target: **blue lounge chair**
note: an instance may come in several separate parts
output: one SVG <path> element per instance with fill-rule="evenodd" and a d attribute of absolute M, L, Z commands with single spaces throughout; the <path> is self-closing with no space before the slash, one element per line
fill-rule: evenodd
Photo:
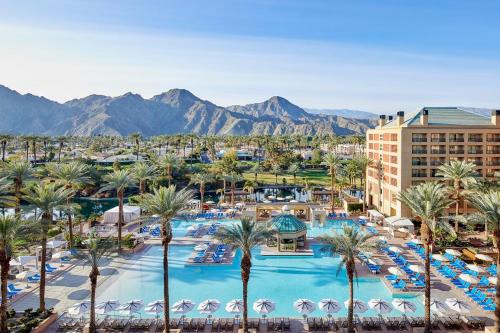
<path fill-rule="evenodd" d="M 27 282 L 33 283 L 40 282 L 41 277 L 40 276 L 39 274 L 36 274 L 27 278 Z"/>
<path fill-rule="evenodd" d="M 405 281 L 404 280 L 400 280 L 394 284 L 393 285 L 393 286 L 395 289 L 399 289 L 404 290 L 406 287 L 407 286 Z"/>
<path fill-rule="evenodd" d="M 19 292 L 23 290 L 22 288 L 16 288 L 14 284 L 10 283 L 7 287 L 8 287 L 8 291 L 13 292 Z"/>
<path fill-rule="evenodd" d="M 398 276 L 396 275 L 386 275 L 385 278 L 390 281 L 396 281 L 398 278 Z"/>

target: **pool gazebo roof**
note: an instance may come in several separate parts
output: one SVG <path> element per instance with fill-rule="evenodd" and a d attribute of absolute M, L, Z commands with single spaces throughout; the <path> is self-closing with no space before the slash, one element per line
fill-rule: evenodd
<path fill-rule="evenodd" d="M 284 213 L 277 216 L 271 219 L 271 228 L 276 230 L 280 234 L 293 235 L 300 236 L 306 233 L 307 227 L 305 223 L 293 215 L 288 213 Z"/>

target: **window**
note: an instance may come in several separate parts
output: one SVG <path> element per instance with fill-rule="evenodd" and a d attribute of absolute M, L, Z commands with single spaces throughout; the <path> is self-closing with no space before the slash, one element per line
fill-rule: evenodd
<path fill-rule="evenodd" d="M 468 136 L 468 141 L 471 142 L 482 142 L 483 140 L 483 135 L 481 134 L 470 133 Z"/>
<path fill-rule="evenodd" d="M 483 151 L 482 146 L 478 145 L 474 145 L 472 146 L 468 146 L 468 154 L 483 154 Z"/>
<path fill-rule="evenodd" d="M 412 136 L 412 142 L 427 142 L 427 134 L 423 133 L 413 133 Z"/>
<path fill-rule="evenodd" d="M 462 133 L 451 133 L 453 134 L 449 134 L 449 142 L 464 142 L 464 134 Z"/>
<path fill-rule="evenodd" d="M 446 142 L 446 134 L 440 133 L 432 133 L 431 136 L 431 142 Z"/>
<path fill-rule="evenodd" d="M 427 154 L 427 149 L 425 145 L 413 145 L 412 148 L 412 153 L 415 154 Z"/>
<path fill-rule="evenodd" d="M 412 169 L 412 177 L 417 178 L 423 178 L 427 177 L 427 170 L 425 169 Z"/>
<path fill-rule="evenodd" d="M 431 154 L 446 154 L 446 150 L 444 145 L 432 145 L 431 148 Z"/>
<path fill-rule="evenodd" d="M 494 133 L 489 133 L 487 134 L 486 135 L 486 141 L 489 142 L 500 142 L 500 134 Z"/>
<path fill-rule="evenodd" d="M 427 164 L 427 158 L 425 157 L 413 157 L 412 160 L 412 165 L 415 166 L 426 166 Z"/>
<path fill-rule="evenodd" d="M 449 154 L 464 154 L 464 146 L 462 145 L 454 145 L 449 147 Z"/>

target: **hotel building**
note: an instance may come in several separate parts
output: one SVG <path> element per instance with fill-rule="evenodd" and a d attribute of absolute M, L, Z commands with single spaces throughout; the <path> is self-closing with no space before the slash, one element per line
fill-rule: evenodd
<path fill-rule="evenodd" d="M 397 200 L 397 194 L 408 187 L 422 182 L 436 180 L 436 174 L 439 166 L 453 160 L 463 160 L 474 163 L 477 167 L 476 171 L 485 178 L 492 178 L 496 172 L 500 172 L 500 110 L 493 111 L 491 117 L 483 116 L 463 109 L 451 107 L 427 107 L 418 112 L 407 115 L 402 111 L 398 112 L 396 118 L 380 116 L 378 127 L 367 131 L 367 155 L 374 161 L 373 166 L 368 169 L 366 191 L 369 206 L 374 207 L 384 214 L 391 216 L 410 216 L 410 210 Z"/>

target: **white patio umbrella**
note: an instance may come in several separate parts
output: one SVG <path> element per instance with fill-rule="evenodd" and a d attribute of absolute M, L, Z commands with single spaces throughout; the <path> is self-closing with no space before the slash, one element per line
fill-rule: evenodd
<path fill-rule="evenodd" d="M 452 310 L 461 314 L 468 313 L 470 312 L 470 305 L 456 298 L 447 298 L 445 301 L 446 305 Z"/>
<path fill-rule="evenodd" d="M 75 304 L 69 308 L 68 309 L 68 314 L 76 316 L 79 316 L 84 314 L 90 311 L 90 300 L 85 300 L 81 302 Z"/>
<path fill-rule="evenodd" d="M 368 306 L 375 311 L 380 314 L 386 314 L 392 311 L 393 309 L 392 305 L 386 301 L 382 299 L 372 299 L 368 302 Z"/>
<path fill-rule="evenodd" d="M 372 222 L 368 222 L 367 221 L 366 226 L 373 227 L 377 226 L 375 225 L 377 224 Z"/>
<path fill-rule="evenodd" d="M 338 301 L 337 301 L 333 299 L 323 299 L 318 302 L 319 309 L 328 314 L 336 313 L 337 312 L 341 309 L 339 304 Z"/>
<path fill-rule="evenodd" d="M 124 303 L 120 305 L 117 309 L 122 315 L 127 315 L 129 316 L 140 311 L 144 305 L 143 301 L 141 300 L 131 300 L 129 301 Z"/>
<path fill-rule="evenodd" d="M 392 304 L 396 310 L 397 310 L 404 313 L 416 312 L 416 307 L 414 303 L 411 302 L 404 299 L 394 299 L 392 302 Z"/>
<path fill-rule="evenodd" d="M 476 256 L 475 254 L 475 259 L 477 259 L 488 262 L 493 262 L 494 260 L 493 258 L 485 254 L 477 254 Z"/>
<path fill-rule="evenodd" d="M 362 220 L 367 220 L 370 219 L 366 216 L 359 216 L 358 218 Z"/>
<path fill-rule="evenodd" d="M 62 258 L 71 256 L 71 252 L 67 251 L 59 251 L 61 252 L 57 252 L 52 255 L 52 258 L 56 259 L 60 259 Z"/>
<path fill-rule="evenodd" d="M 194 248 L 194 250 L 199 251 L 203 251 L 209 248 L 209 245 L 205 243 L 201 243 L 203 244 L 196 245 Z"/>
<path fill-rule="evenodd" d="M 258 299 L 257 301 L 253 303 L 253 310 L 258 313 L 262 315 L 266 315 L 270 313 L 275 310 L 275 304 L 272 300 L 266 299 Z"/>
<path fill-rule="evenodd" d="M 419 265 L 411 265 L 407 267 L 409 268 L 409 269 L 416 273 L 423 273 L 425 272 L 425 268 L 423 266 Z"/>
<path fill-rule="evenodd" d="M 16 275 L 16 279 L 20 280 L 21 281 L 26 281 L 26 285 L 27 287 L 29 286 L 28 282 L 28 278 L 33 276 L 37 274 L 37 273 L 38 272 L 29 270 L 27 271 L 23 271 L 20 273 Z"/>
<path fill-rule="evenodd" d="M 488 280 L 491 284 L 496 285 L 497 283 L 497 277 L 495 276 L 490 276 L 492 277 L 488 277 Z"/>
<path fill-rule="evenodd" d="M 189 312 L 193 310 L 195 306 L 195 304 L 193 301 L 186 299 L 181 299 L 183 300 L 178 301 L 173 304 L 171 308 L 172 312 L 177 313 L 184 314 Z"/>
<path fill-rule="evenodd" d="M 475 264 L 469 264 L 465 266 L 470 270 L 478 273 L 482 273 L 486 271 L 481 267 Z"/>
<path fill-rule="evenodd" d="M 393 266 L 394 267 L 389 267 L 388 270 L 391 274 L 398 276 L 402 276 L 406 274 L 404 271 L 397 267 Z"/>
<path fill-rule="evenodd" d="M 445 252 L 453 256 L 461 256 L 462 254 L 461 252 L 454 249 L 446 249 Z"/>
<path fill-rule="evenodd" d="M 439 254 L 433 254 L 432 257 L 435 260 L 442 262 L 447 262 L 450 260 L 444 256 L 445 255 Z"/>
<path fill-rule="evenodd" d="M 209 204 L 215 204 L 215 202 L 213 201 L 207 201 L 204 203 Z"/>
<path fill-rule="evenodd" d="M 443 313 L 441 312 L 446 312 L 450 309 L 449 308 L 445 303 L 440 300 L 435 298 L 431 298 L 430 301 L 430 307 L 431 311 L 436 312 Z M 422 303 L 425 304 L 425 299 L 422 299 Z"/>
<path fill-rule="evenodd" d="M 460 274 L 459 277 L 462 280 L 469 283 L 473 284 L 477 284 L 479 281 L 480 280 L 469 274 Z"/>
<path fill-rule="evenodd" d="M 419 239 L 415 238 L 414 238 L 409 241 L 415 244 L 420 245 L 424 243 Z"/>
<path fill-rule="evenodd" d="M 21 262 L 16 259 L 12 259 L 9 261 L 9 265 L 12 266 L 22 266 Z"/>
<path fill-rule="evenodd" d="M 293 304 L 294 308 L 301 314 L 305 316 L 310 313 L 316 310 L 316 304 L 312 301 L 308 299 L 297 299 Z"/>
<path fill-rule="evenodd" d="M 394 246 L 390 246 L 392 247 L 389 247 L 389 250 L 396 253 L 401 253 L 402 251 L 402 249 L 398 247 Z"/>
<path fill-rule="evenodd" d="M 220 305 L 220 301 L 219 301 L 215 299 L 207 299 L 199 304 L 197 310 L 202 314 L 211 314 L 215 312 L 219 309 Z"/>
<path fill-rule="evenodd" d="M 233 313 L 238 314 L 242 312 L 243 312 L 243 301 L 239 299 L 233 299 L 226 304 L 225 310 L 230 313 Z"/>
<path fill-rule="evenodd" d="M 353 302 L 353 312 L 356 313 L 363 313 L 367 311 L 368 309 L 368 308 L 364 302 L 360 300 L 356 299 L 354 299 Z M 346 300 L 344 303 L 345 308 L 348 309 L 349 305 L 349 300 Z"/>
<path fill-rule="evenodd" d="M 97 304 L 95 308 L 95 312 L 98 314 L 104 314 L 109 312 L 116 311 L 119 306 L 120 306 L 120 302 L 116 300 L 111 300 Z"/>
<path fill-rule="evenodd" d="M 147 313 L 151 313 L 157 315 L 157 316 L 164 311 L 164 301 L 162 300 L 156 300 L 158 301 L 154 301 L 147 304 L 144 311 Z"/>

